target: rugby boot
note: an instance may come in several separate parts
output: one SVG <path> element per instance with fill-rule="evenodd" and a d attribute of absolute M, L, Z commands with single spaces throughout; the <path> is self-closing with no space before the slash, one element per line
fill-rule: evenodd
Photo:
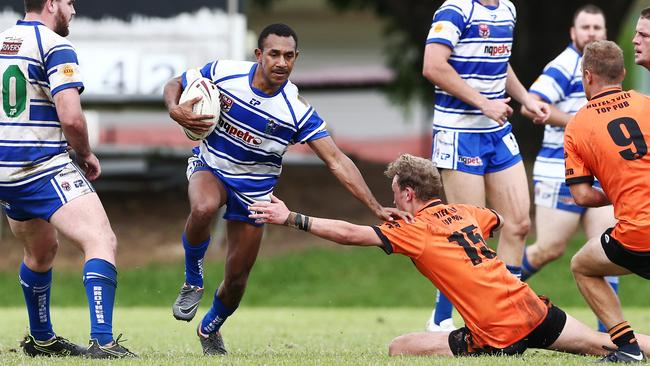
<path fill-rule="evenodd" d="M 203 295 L 204 289 L 197 286 L 184 284 L 179 293 L 172 307 L 173 315 L 176 319 L 189 322 L 193 319 L 198 309 L 200 301 Z"/>
<path fill-rule="evenodd" d="M 25 354 L 33 357 L 38 356 L 83 356 L 86 350 L 81 346 L 79 346 L 62 337 L 57 336 L 47 341 L 36 341 L 32 335 L 29 334 L 19 343 Z"/>
<path fill-rule="evenodd" d="M 633 363 L 644 362 L 646 361 L 646 357 L 644 352 L 639 350 L 638 353 L 630 353 L 620 350 L 613 350 L 609 348 L 605 348 L 611 351 L 610 353 L 599 360 L 599 362 L 629 363 Z"/>
<path fill-rule="evenodd" d="M 227 353 L 221 334 L 218 332 L 211 333 L 207 335 L 202 334 L 198 328 L 197 330 L 197 334 L 200 340 L 204 355 L 226 355 Z"/>
<path fill-rule="evenodd" d="M 138 357 L 138 356 L 119 343 L 122 335 L 121 333 L 110 345 L 101 346 L 96 338 L 89 341 L 89 346 L 85 353 L 86 357 L 98 359 L 132 358 Z"/>

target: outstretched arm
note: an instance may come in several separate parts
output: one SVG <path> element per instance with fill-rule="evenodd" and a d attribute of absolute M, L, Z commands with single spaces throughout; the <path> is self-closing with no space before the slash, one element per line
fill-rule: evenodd
<path fill-rule="evenodd" d="M 284 202 L 271 195 L 271 202 L 257 202 L 249 206 L 249 210 L 256 213 L 248 215 L 258 223 L 264 223 L 289 226 L 306 231 L 325 239 L 344 245 L 369 246 L 381 246 L 382 242 L 372 227 L 352 224 L 345 221 L 311 217 L 301 214 L 289 211 Z"/>
<path fill-rule="evenodd" d="M 371 209 L 374 214 L 382 221 L 389 221 L 395 218 L 400 218 L 407 219 L 411 216 L 397 209 L 382 207 L 378 202 L 370 190 L 357 167 L 336 145 L 330 136 L 325 137 L 307 142 L 311 148 L 326 164 L 329 169 L 342 184 L 349 191 L 359 200 L 364 204 Z"/>

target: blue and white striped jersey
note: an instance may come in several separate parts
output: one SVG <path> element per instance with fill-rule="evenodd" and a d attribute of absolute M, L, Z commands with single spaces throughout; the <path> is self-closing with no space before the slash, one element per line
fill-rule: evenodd
<path fill-rule="evenodd" d="M 207 64 L 200 71 L 201 75 L 213 81 L 220 91 L 221 114 L 215 130 L 205 139 L 200 142 L 199 155 L 228 185 L 247 197 L 239 197 L 246 202 L 257 199 L 268 200 L 282 170 L 282 158 L 289 144 L 306 142 L 329 136 L 325 123 L 316 112 L 298 93 L 298 88 L 289 81 L 273 95 L 268 95 L 253 87 L 252 80 L 257 67 L 257 63 L 241 61 L 218 60 Z M 182 75 L 183 87 L 187 85 L 187 72 Z"/>
<path fill-rule="evenodd" d="M 489 99 L 504 98 L 508 64 L 511 53 L 514 27 L 516 22 L 516 11 L 514 5 L 508 0 L 500 0 L 498 7 L 485 7 L 477 0 L 448 0 L 434 13 L 432 25 L 426 43 L 439 43 L 449 46 L 452 50 L 449 63 L 466 83 Z M 435 95 L 434 128 L 466 132 L 489 132 L 504 128 L 495 121 L 484 116 L 480 110 L 460 100 L 436 86 Z"/>
<path fill-rule="evenodd" d="M 15 186 L 28 183 L 36 179 L 57 173 L 70 161 L 66 148 L 67 142 L 62 130 L 53 100 L 53 96 L 60 91 L 69 88 L 78 88 L 81 93 L 83 86 L 76 53 L 70 42 L 39 22 L 19 20 L 16 25 L 0 33 L 0 74 L 2 81 L 0 87 L 2 98 L 0 112 L 0 186 Z"/>
<path fill-rule="evenodd" d="M 556 106 L 561 111 L 573 115 L 587 102 L 582 84 L 581 63 L 582 55 L 573 45 L 569 46 L 545 67 L 543 72 L 530 88 L 530 92 L 538 95 L 545 101 Z M 564 139 L 564 127 L 546 125 L 542 146 L 536 158 L 533 174 L 535 180 L 542 180 L 564 182 L 565 178 L 563 145 Z"/>

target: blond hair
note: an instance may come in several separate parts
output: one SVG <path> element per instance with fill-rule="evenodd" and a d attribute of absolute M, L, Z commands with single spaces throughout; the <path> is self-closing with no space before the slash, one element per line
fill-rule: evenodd
<path fill-rule="evenodd" d="M 407 187 L 411 187 L 415 191 L 415 195 L 419 200 L 426 201 L 438 197 L 442 188 L 441 178 L 435 164 L 430 160 L 418 157 L 408 154 L 404 154 L 389 164 L 385 172 L 386 177 L 393 179 L 397 175 L 397 183 L 402 191 Z"/>
<path fill-rule="evenodd" d="M 617 44 L 611 41 L 605 40 L 591 42 L 585 47 L 583 56 L 582 65 L 583 70 L 587 70 L 603 79 L 606 83 L 620 83 L 624 77 L 625 73 L 623 52 Z"/>

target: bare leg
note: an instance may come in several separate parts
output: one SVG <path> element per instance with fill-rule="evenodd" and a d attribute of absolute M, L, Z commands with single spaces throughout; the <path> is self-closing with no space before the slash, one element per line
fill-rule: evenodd
<path fill-rule="evenodd" d="M 624 321 L 623 315 L 619 301 L 609 284 L 605 281 L 604 276 L 609 275 L 622 275 L 629 274 L 630 271 L 615 264 L 609 261 L 603 249 L 600 241 L 600 237 L 595 237 L 590 239 L 585 245 L 573 258 L 571 264 L 571 268 L 580 291 L 585 299 L 596 315 L 604 324 L 608 329 Z"/>
<path fill-rule="evenodd" d="M 569 240 L 575 231 L 579 223 L 580 215 L 576 213 L 544 207 L 537 205 L 535 219 L 536 227 L 536 242 L 526 248 L 526 253 L 528 261 L 532 266 L 539 270 L 546 264 L 562 256 L 567 246 Z"/>
<path fill-rule="evenodd" d="M 434 355 L 441 356 L 453 356 L 448 342 L 449 332 L 420 332 L 418 333 L 411 333 L 400 336 L 391 341 L 389 348 L 389 356 L 430 356 Z"/>
<path fill-rule="evenodd" d="M 526 174 L 523 163 L 519 162 L 515 165 L 502 171 L 485 175 L 486 190 L 489 201 L 494 209 L 504 216 L 504 225 L 500 232 L 499 241 L 497 251 L 499 258 L 504 261 L 507 265 L 520 267 L 526 238 L 530 228 L 530 219 L 529 215 L 530 201 Z"/>
<path fill-rule="evenodd" d="M 99 198 L 96 193 L 91 193 L 78 197 L 67 203 L 57 210 L 50 218 L 50 222 L 60 233 L 68 238 L 84 253 L 86 261 L 93 258 L 102 259 L 114 265 L 115 265 L 115 254 L 117 247 L 117 240 Z"/>
<path fill-rule="evenodd" d="M 18 221 L 8 218 L 9 225 L 13 233 L 24 245 L 24 257 L 23 261 L 28 268 L 35 272 L 45 273 L 52 268 L 52 264 L 58 249 L 58 243 L 55 229 L 52 225 L 45 221 L 40 219 L 34 219 L 26 221 Z"/>
<path fill-rule="evenodd" d="M 224 279 L 219 288 L 218 295 L 224 305 L 232 309 L 237 307 L 244 293 L 249 275 L 256 260 L 260 247 L 263 231 L 263 227 L 257 227 L 244 222 L 234 221 L 228 221 L 228 244 Z"/>
<path fill-rule="evenodd" d="M 207 171 L 196 171 L 190 178 L 188 188 L 188 194 L 191 212 L 186 222 L 185 231 L 188 242 L 192 245 L 197 245 L 207 240 L 210 235 L 210 226 L 219 208 L 225 204 L 227 195 L 222 183 L 211 173 Z"/>

